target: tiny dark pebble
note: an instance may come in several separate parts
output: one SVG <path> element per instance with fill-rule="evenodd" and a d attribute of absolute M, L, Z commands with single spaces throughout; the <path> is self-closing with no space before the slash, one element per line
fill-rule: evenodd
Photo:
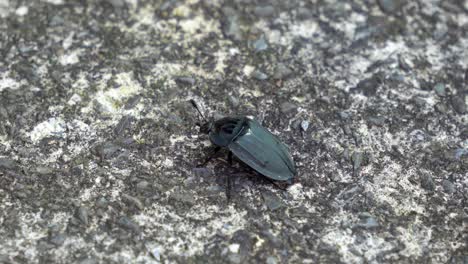
<path fill-rule="evenodd" d="M 177 83 L 188 85 L 194 85 L 196 82 L 194 78 L 186 76 L 179 76 L 181 77 L 176 77 L 175 80 Z"/>
<path fill-rule="evenodd" d="M 431 175 L 426 173 L 422 174 L 420 179 L 421 185 L 423 188 L 429 191 L 434 191 L 436 186 L 435 185 L 434 181 Z"/>
<path fill-rule="evenodd" d="M 365 95 L 367 96 L 371 96 L 375 95 L 377 90 L 379 86 L 380 81 L 378 77 L 374 75 L 374 76 L 371 77 L 367 79 L 360 81 L 354 89 L 360 91 Z"/>

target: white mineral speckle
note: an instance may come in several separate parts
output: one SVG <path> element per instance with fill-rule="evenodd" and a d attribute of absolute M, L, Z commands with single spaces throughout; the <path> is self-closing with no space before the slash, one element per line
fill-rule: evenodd
<path fill-rule="evenodd" d="M 141 89 L 141 85 L 133 78 L 133 74 L 130 72 L 118 73 L 116 77 L 116 82 L 118 85 L 118 87 L 105 90 L 98 91 L 94 98 L 103 111 L 109 114 L 117 114 L 123 105 L 126 99 L 138 93 Z"/>
<path fill-rule="evenodd" d="M 29 134 L 30 138 L 35 144 L 44 138 L 52 136 L 59 137 L 63 137 L 66 130 L 66 124 L 62 118 L 56 118 L 54 117 L 40 123 L 36 125 L 33 129 Z"/>
<path fill-rule="evenodd" d="M 21 84 L 21 83 L 10 77 L 9 76 L 8 72 L 2 72 L 4 73 L 0 73 L 0 92 L 1 92 L 6 89 L 12 89 L 14 90 L 19 88 Z"/>
<path fill-rule="evenodd" d="M 69 65 L 75 64 L 79 62 L 79 52 L 77 51 L 72 51 L 74 52 L 67 53 L 59 57 L 59 60 L 60 64 L 64 66 Z"/>
<path fill-rule="evenodd" d="M 15 14 L 19 16 L 23 16 L 27 15 L 29 10 L 27 6 L 22 6 L 18 8 L 15 12 Z"/>
<path fill-rule="evenodd" d="M 238 253 L 240 246 L 239 244 L 235 243 L 230 245 L 229 246 L 229 251 L 233 253 Z"/>

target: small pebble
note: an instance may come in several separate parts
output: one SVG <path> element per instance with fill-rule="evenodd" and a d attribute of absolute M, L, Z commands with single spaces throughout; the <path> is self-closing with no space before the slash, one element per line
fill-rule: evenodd
<path fill-rule="evenodd" d="M 63 245 L 66 239 L 66 237 L 62 234 L 57 234 L 52 236 L 51 236 L 49 240 L 50 243 L 56 246 L 58 246 L 58 247 Z"/>
<path fill-rule="evenodd" d="M 297 106 L 295 104 L 288 102 L 284 102 L 282 103 L 281 103 L 280 107 L 280 111 L 285 114 L 287 114 L 293 112 L 297 109 Z"/>
<path fill-rule="evenodd" d="M 288 77 L 293 73 L 291 69 L 283 63 L 279 63 L 276 67 L 274 75 L 275 80 L 276 79 L 284 79 Z"/>
<path fill-rule="evenodd" d="M 463 114 L 466 112 L 466 108 L 467 108 L 464 100 L 464 96 L 456 95 L 454 96 L 452 96 L 451 101 L 452 106 L 457 113 L 459 114 Z"/>
<path fill-rule="evenodd" d="M 274 211 L 284 206 L 284 204 L 282 200 L 275 194 L 271 192 L 267 191 L 262 192 L 262 196 L 267 207 L 272 211 Z"/>
<path fill-rule="evenodd" d="M 196 82 L 194 78 L 187 76 L 178 76 L 180 77 L 176 77 L 175 80 L 178 83 L 188 85 L 194 85 Z"/>
<path fill-rule="evenodd" d="M 384 13 L 393 13 L 397 11 L 400 7 L 401 3 L 400 0 L 378 0 L 378 3 L 381 9 Z"/>
<path fill-rule="evenodd" d="M 253 47 L 256 52 L 264 51 L 264 50 L 268 49 L 268 45 L 264 37 L 265 36 L 261 36 L 260 38 L 253 43 Z"/>
<path fill-rule="evenodd" d="M 84 207 L 83 208 L 82 206 L 77 209 L 77 216 L 79 220 L 80 220 L 82 224 L 87 225 L 89 224 L 89 214 L 88 210 Z"/>
<path fill-rule="evenodd" d="M 139 182 L 138 182 L 136 186 L 137 190 L 142 191 L 146 190 L 148 188 L 149 184 L 147 181 L 143 180 Z"/>
<path fill-rule="evenodd" d="M 453 183 L 451 181 L 447 180 L 443 180 L 442 183 L 443 188 L 446 193 L 451 194 L 455 192 L 455 187 Z"/>
<path fill-rule="evenodd" d="M 254 71 L 252 75 L 255 79 L 263 81 L 261 80 L 265 80 L 268 79 L 268 75 L 267 75 L 264 73 L 258 70 L 257 70 L 255 71 Z"/>
<path fill-rule="evenodd" d="M 302 120 L 300 126 L 301 124 L 301 129 L 305 132 L 306 132 L 309 126 L 309 121 L 305 120 Z"/>
<path fill-rule="evenodd" d="M 275 11 L 274 7 L 270 5 L 266 6 L 259 6 L 255 7 L 254 11 L 255 15 L 262 17 L 268 17 L 273 15 Z"/>
<path fill-rule="evenodd" d="M 436 186 L 431 175 L 424 173 L 426 174 L 422 174 L 420 179 L 421 185 L 423 188 L 429 191 L 434 191 Z"/>
<path fill-rule="evenodd" d="M 142 203 L 138 198 L 125 194 L 122 195 L 122 200 L 128 205 L 132 205 L 139 209 L 140 210 L 142 210 L 144 207 Z"/>
<path fill-rule="evenodd" d="M 439 83 L 435 85 L 434 89 L 437 95 L 442 97 L 445 96 L 446 92 L 445 94 L 445 85 L 443 83 Z"/>

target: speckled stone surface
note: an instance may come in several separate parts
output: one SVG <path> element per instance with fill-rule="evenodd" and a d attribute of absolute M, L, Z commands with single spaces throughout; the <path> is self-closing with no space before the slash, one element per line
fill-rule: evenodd
<path fill-rule="evenodd" d="M 159 1 L 116 0 L 88 1 L 46 0 L 36 1 L 0 0 L 0 263 L 388 263 L 468 263 L 468 1 L 417 0 L 285 1 L 219 1 L 215 0 Z M 298 182 L 283 191 L 238 162 L 228 167 L 224 153 L 204 168 L 195 168 L 210 149 L 207 137 L 198 134 L 196 113 L 186 101 L 195 99 L 209 118 L 235 114 L 252 116 L 287 143 L 298 166 Z M 232 201 L 227 203 L 225 193 L 226 177 L 234 177 Z"/>

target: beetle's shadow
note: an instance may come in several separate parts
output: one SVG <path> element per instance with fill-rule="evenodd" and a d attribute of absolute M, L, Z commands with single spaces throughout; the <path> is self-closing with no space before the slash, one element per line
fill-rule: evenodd
<path fill-rule="evenodd" d="M 231 196 L 235 198 L 237 194 L 247 187 L 252 186 L 261 186 L 274 185 L 274 187 L 278 187 L 283 190 L 286 189 L 276 184 L 274 180 L 271 180 L 257 172 L 242 161 L 234 156 L 233 156 L 231 165 L 228 159 L 229 151 L 223 150 L 219 150 L 209 163 L 213 164 L 213 174 L 210 178 L 214 177 L 213 179 L 216 184 L 225 188 L 226 192 L 226 196 Z M 229 189 L 227 177 L 231 177 L 232 183 L 230 190 Z"/>

